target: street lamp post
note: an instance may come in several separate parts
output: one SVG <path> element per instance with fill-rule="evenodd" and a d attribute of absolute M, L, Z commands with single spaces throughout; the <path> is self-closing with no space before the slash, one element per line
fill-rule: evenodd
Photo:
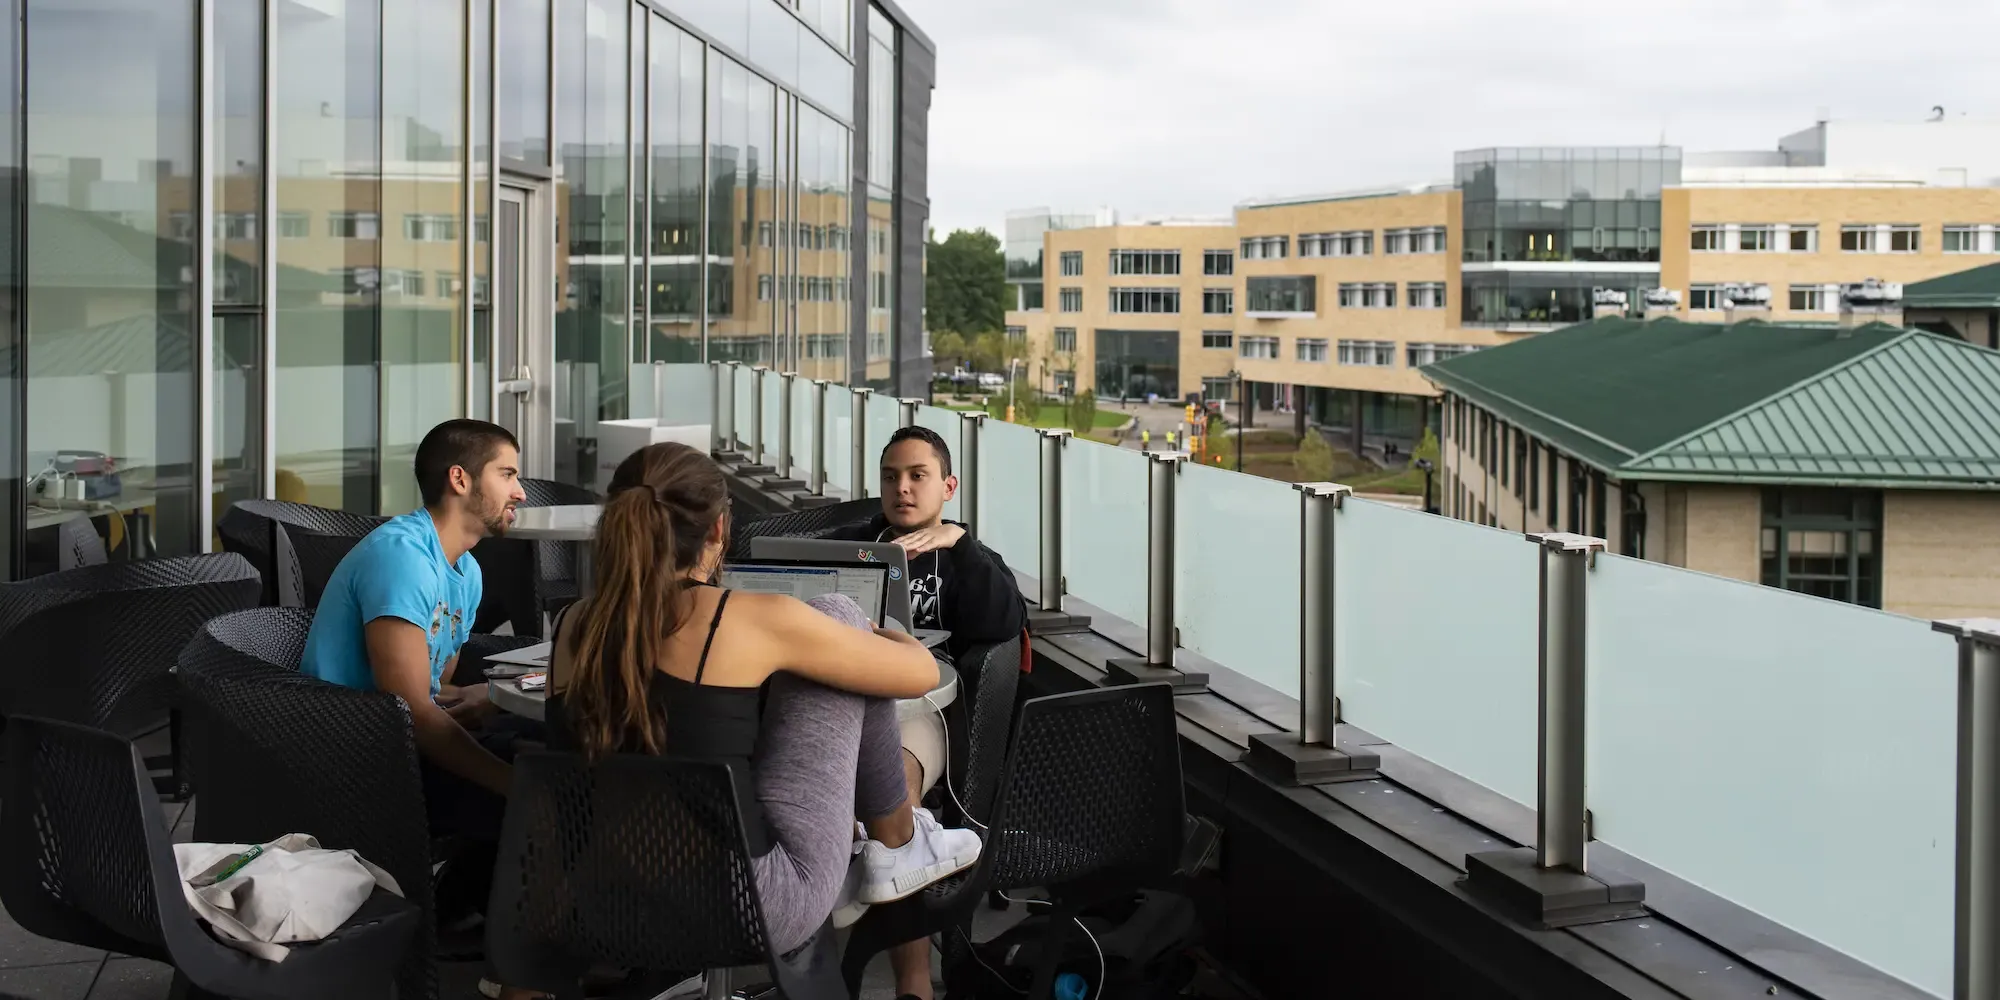
<path fill-rule="evenodd" d="M 1008 365 L 1008 390 L 1009 394 L 1007 414 L 1008 422 L 1013 422 L 1015 414 L 1015 369 L 1021 360 L 1017 358 L 1010 358 Z"/>
<path fill-rule="evenodd" d="M 1239 429 L 1236 438 L 1236 469 L 1240 474 L 1244 469 L 1244 438 L 1248 428 L 1247 396 L 1241 372 L 1233 369 L 1229 374 L 1233 380 L 1239 408 Z"/>
<path fill-rule="evenodd" d="M 1436 513 L 1432 503 L 1432 478 L 1436 467 L 1430 459 L 1416 459 L 1415 464 L 1424 474 L 1424 483 L 1423 504 L 1425 513 Z"/>

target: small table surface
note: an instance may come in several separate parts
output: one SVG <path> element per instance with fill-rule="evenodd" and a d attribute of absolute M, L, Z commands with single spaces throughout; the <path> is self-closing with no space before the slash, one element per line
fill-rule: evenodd
<path fill-rule="evenodd" d="M 593 504 L 515 508 L 515 522 L 507 529 L 508 537 L 545 541 L 562 541 L 579 542 L 590 541 L 594 538 L 602 507 Z"/>
<path fill-rule="evenodd" d="M 519 686 L 517 678 L 488 677 L 489 697 L 493 704 L 507 712 L 538 720 L 545 720 L 547 690 L 523 691 Z M 939 662 L 940 681 L 927 698 L 898 699 L 897 710 L 899 720 L 908 720 L 942 708 L 955 700 L 959 677 L 951 665 Z M 533 666 L 544 671 L 549 644 L 543 644 L 489 657 L 489 661 Z M 539 649 L 544 660 L 540 663 L 514 658 L 532 653 Z"/>

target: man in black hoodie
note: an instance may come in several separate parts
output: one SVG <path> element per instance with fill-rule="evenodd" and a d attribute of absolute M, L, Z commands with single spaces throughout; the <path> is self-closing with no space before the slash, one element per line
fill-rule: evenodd
<path fill-rule="evenodd" d="M 967 535 L 964 525 L 942 520 L 943 506 L 958 490 L 949 447 L 935 431 L 914 425 L 897 430 L 882 453 L 880 471 L 881 515 L 834 535 L 847 540 L 896 541 L 908 553 L 911 618 L 906 627 L 951 631 L 943 651 L 955 660 L 974 646 L 1002 642 L 1022 634 L 1026 621 L 1025 603 L 1011 572 L 997 553 Z M 947 743 L 939 716 L 928 714 L 902 723 L 906 776 L 913 801 L 918 801 L 942 776 Z M 897 946 L 890 952 L 900 1000 L 931 1000 L 929 943 L 921 940 Z M 925 809 L 916 810 L 917 822 L 936 822 Z"/>

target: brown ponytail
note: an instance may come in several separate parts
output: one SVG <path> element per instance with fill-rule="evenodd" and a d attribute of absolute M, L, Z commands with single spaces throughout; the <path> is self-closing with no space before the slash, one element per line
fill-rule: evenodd
<path fill-rule="evenodd" d="M 664 657 L 667 640 L 686 625 L 692 603 L 683 599 L 714 526 L 726 516 L 729 496 L 721 472 L 709 456 L 678 442 L 646 446 L 623 461 L 614 472 L 594 545 L 594 595 L 573 617 L 575 629 L 573 672 L 564 694 L 565 717 L 584 754 L 592 758 L 629 748 L 657 754 L 663 748 L 666 720 L 652 716 L 647 695 L 652 673 Z"/>

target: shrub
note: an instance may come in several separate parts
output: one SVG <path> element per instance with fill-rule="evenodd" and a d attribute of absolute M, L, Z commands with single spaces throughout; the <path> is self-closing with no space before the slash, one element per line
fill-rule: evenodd
<path fill-rule="evenodd" d="M 1323 435 L 1316 432 L 1307 432 L 1293 456 L 1294 469 L 1299 482 L 1321 482 L 1332 479 L 1334 460 L 1332 449 Z"/>

